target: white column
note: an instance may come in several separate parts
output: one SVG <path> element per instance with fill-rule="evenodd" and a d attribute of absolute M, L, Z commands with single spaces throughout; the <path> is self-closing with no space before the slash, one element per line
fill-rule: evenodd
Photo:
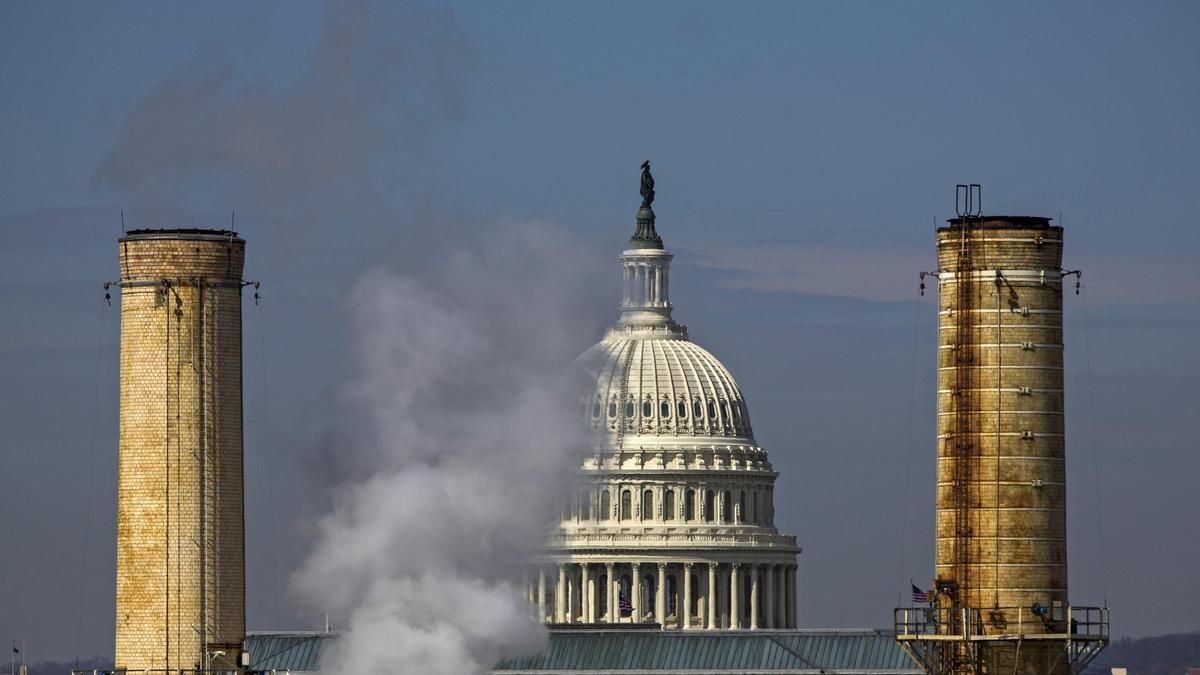
<path fill-rule="evenodd" d="M 537 599 L 538 601 L 538 622 L 545 622 L 546 618 L 546 580 L 545 569 L 539 566 L 538 573 Z"/>
<path fill-rule="evenodd" d="M 631 565 L 631 603 L 632 607 L 631 618 L 634 623 L 640 623 L 642 619 L 642 603 L 641 582 L 639 570 L 640 566 L 638 562 Z"/>
<path fill-rule="evenodd" d="M 758 629 L 759 603 L 760 586 L 759 581 L 759 565 L 753 563 L 750 567 L 751 596 L 750 599 L 750 629 Z"/>
<path fill-rule="evenodd" d="M 774 570 L 776 566 L 769 564 L 764 566 L 764 580 L 765 584 L 764 593 L 764 628 L 770 629 L 775 628 L 775 598 L 774 581 L 775 575 Z"/>
<path fill-rule="evenodd" d="M 667 608 L 666 583 L 666 564 L 660 562 L 658 565 L 655 611 L 655 617 L 659 624 L 665 627 L 668 613 Z"/>
<path fill-rule="evenodd" d="M 650 268 L 647 266 L 643 266 L 643 282 L 644 304 L 649 304 L 652 297 L 651 292 Z"/>
<path fill-rule="evenodd" d="M 586 563 L 580 564 L 581 584 L 581 607 L 580 609 L 581 621 L 585 623 L 594 623 L 595 619 L 592 606 L 593 602 L 590 575 L 590 564 Z"/>
<path fill-rule="evenodd" d="M 685 563 L 683 566 L 683 581 L 682 586 L 683 598 L 680 604 L 682 615 L 682 620 L 681 627 L 685 629 L 690 628 L 693 609 L 691 605 L 692 592 L 691 585 L 691 577 L 692 563 Z"/>
<path fill-rule="evenodd" d="M 787 565 L 779 565 L 775 567 L 775 579 L 776 589 L 779 589 L 779 602 L 775 604 L 775 628 L 786 628 L 787 616 Z"/>
<path fill-rule="evenodd" d="M 789 565 L 787 569 L 787 597 L 788 605 L 787 628 L 797 628 L 797 604 L 796 579 L 797 565 Z"/>
<path fill-rule="evenodd" d="M 739 586 L 740 563 L 732 563 L 731 567 L 732 569 L 730 579 L 730 627 L 734 629 L 741 629 Z"/>
<path fill-rule="evenodd" d="M 559 623 L 564 622 L 565 596 L 565 584 L 566 580 L 565 567 L 561 562 L 557 566 L 557 578 L 555 586 L 554 605 L 554 622 Z"/>
<path fill-rule="evenodd" d="M 616 581 L 614 578 L 614 563 L 610 562 L 606 564 L 607 581 L 605 591 L 607 599 L 607 620 L 609 624 L 616 623 L 617 612 L 616 614 Z"/>
<path fill-rule="evenodd" d="M 709 563 L 708 570 L 708 591 L 706 600 L 707 620 L 707 629 L 716 629 L 717 604 L 716 602 L 717 598 L 716 584 L 717 580 L 717 567 L 716 563 Z"/>
<path fill-rule="evenodd" d="M 567 583 L 566 587 L 567 591 L 566 618 L 566 623 L 574 623 L 580 615 L 579 609 L 580 605 L 580 599 L 579 584 L 576 565 L 569 565 L 566 567 Z"/>
<path fill-rule="evenodd" d="M 779 604 L 775 606 L 775 626 L 781 628 L 787 628 L 787 565 L 781 565 L 775 568 L 776 581 L 779 585 Z"/>

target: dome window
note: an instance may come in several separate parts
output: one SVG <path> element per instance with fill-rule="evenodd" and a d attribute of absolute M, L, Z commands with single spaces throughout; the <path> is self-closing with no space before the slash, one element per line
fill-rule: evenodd
<path fill-rule="evenodd" d="M 664 495 L 664 519 L 670 521 L 675 520 L 675 491 L 672 489 L 666 491 Z"/>
<path fill-rule="evenodd" d="M 642 407 L 642 417 L 646 418 L 650 418 L 653 413 L 653 407 L 651 402 L 648 400 L 643 402 Z"/>
<path fill-rule="evenodd" d="M 632 519 L 632 498 L 630 490 L 626 489 L 621 492 L 620 507 L 620 521 L 627 521 Z"/>
<path fill-rule="evenodd" d="M 733 519 L 733 505 L 731 491 L 725 491 L 723 494 L 721 508 L 722 514 L 722 522 L 727 523 L 731 523 Z"/>
<path fill-rule="evenodd" d="M 681 419 L 686 419 L 687 415 L 688 407 L 686 401 L 680 401 L 678 404 L 678 417 Z"/>
<path fill-rule="evenodd" d="M 716 419 L 716 407 L 713 401 L 709 400 L 707 405 L 708 419 L 711 421 Z"/>
<path fill-rule="evenodd" d="M 591 506 L 592 496 L 590 490 L 583 490 L 579 496 L 579 515 L 581 520 L 591 520 Z"/>
<path fill-rule="evenodd" d="M 693 403 L 693 418 L 698 420 L 702 417 L 703 413 L 703 407 L 701 401 L 697 398 Z"/>
<path fill-rule="evenodd" d="M 635 409 L 633 401 L 627 401 L 625 405 L 625 416 L 628 418 L 633 418 L 635 411 Z"/>
<path fill-rule="evenodd" d="M 599 519 L 606 521 L 611 520 L 612 515 L 610 491 L 606 490 L 601 491 Z"/>
<path fill-rule="evenodd" d="M 592 408 L 592 415 L 593 419 L 597 419 L 601 416 L 602 408 L 601 404 L 599 401 L 595 401 Z"/>
<path fill-rule="evenodd" d="M 645 489 L 642 494 L 641 511 L 641 516 L 642 520 L 648 520 L 653 519 L 654 512 L 653 505 L 653 492 L 649 489 Z"/>
<path fill-rule="evenodd" d="M 612 418 L 616 417 L 617 413 L 617 402 L 610 402 L 608 409 L 608 417 Z"/>
<path fill-rule="evenodd" d="M 720 403 L 721 414 L 722 418 L 728 421 L 730 418 L 728 405 L 726 401 L 722 400 Z"/>
<path fill-rule="evenodd" d="M 690 489 L 685 489 L 685 508 L 684 519 L 687 521 L 695 521 L 695 504 L 696 500 L 694 491 Z"/>
<path fill-rule="evenodd" d="M 660 410 L 660 416 L 664 419 L 669 419 L 671 412 L 671 406 L 670 402 L 665 400 L 661 403 Z"/>
<path fill-rule="evenodd" d="M 705 492 L 704 511 L 704 520 L 707 522 L 714 522 L 715 494 L 713 490 L 708 490 Z"/>

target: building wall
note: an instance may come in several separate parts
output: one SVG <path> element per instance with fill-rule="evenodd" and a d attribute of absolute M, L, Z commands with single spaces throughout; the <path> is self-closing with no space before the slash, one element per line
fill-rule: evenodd
<path fill-rule="evenodd" d="M 235 660 L 244 635 L 244 577 L 241 298 L 244 241 L 229 233 L 206 231 L 138 231 L 120 239 L 121 336 L 116 625 L 115 665 L 129 669 L 215 667 Z M 225 651 L 224 659 L 206 660 L 205 651 Z"/>
<path fill-rule="evenodd" d="M 1062 333 L 1062 229 L 1041 218 L 982 218 L 965 229 L 960 221 L 937 231 L 939 270 L 937 547 L 936 552 L 937 586 L 948 590 L 939 597 L 939 603 L 979 609 L 986 632 L 1064 632 L 1062 625 L 1050 628 L 1029 610 L 1036 603 L 1051 611 L 1067 603 Z M 1049 671 L 1056 658 L 1043 653 L 1047 649 L 1063 651 L 1061 642 L 1052 647 L 1023 646 L 1018 672 L 1065 672 L 1066 659 Z M 983 658 L 1013 671 L 1015 654 L 987 654 Z"/>

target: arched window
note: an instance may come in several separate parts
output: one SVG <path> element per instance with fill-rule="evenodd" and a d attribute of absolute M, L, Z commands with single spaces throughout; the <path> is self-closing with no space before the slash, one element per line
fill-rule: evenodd
<path fill-rule="evenodd" d="M 642 494 L 641 509 L 641 516 L 642 520 L 650 520 L 654 518 L 653 503 L 653 492 L 649 489 L 645 489 Z"/>
<path fill-rule="evenodd" d="M 609 403 L 608 410 L 608 417 L 612 418 L 616 417 L 617 413 L 617 403 L 614 401 Z"/>
<path fill-rule="evenodd" d="M 592 495 L 591 490 L 583 490 L 579 495 L 579 515 L 581 520 L 591 520 L 591 507 Z"/>
<path fill-rule="evenodd" d="M 594 402 L 592 409 L 592 417 L 597 420 L 600 417 L 602 410 L 601 402 L 598 400 Z"/>
<path fill-rule="evenodd" d="M 688 407 L 686 401 L 680 401 L 678 404 L 678 419 L 686 419 Z"/>
<path fill-rule="evenodd" d="M 625 407 L 625 414 L 626 418 L 632 418 L 635 413 L 635 409 L 634 402 L 630 400 L 626 402 Z"/>
<path fill-rule="evenodd" d="M 671 412 L 671 405 L 669 401 L 663 400 L 660 406 L 660 416 L 664 419 L 670 418 Z"/>
<path fill-rule="evenodd" d="M 668 575 L 666 579 L 666 601 L 667 605 L 666 612 L 667 616 L 678 616 L 678 583 L 676 575 Z"/>
<path fill-rule="evenodd" d="M 715 421 L 716 417 L 716 408 L 714 402 L 710 400 L 707 405 L 708 419 L 711 421 Z"/>
<path fill-rule="evenodd" d="M 601 492 L 599 519 L 606 521 L 612 518 L 611 498 L 609 490 L 606 489 Z"/>
<path fill-rule="evenodd" d="M 721 415 L 724 420 L 729 421 L 730 419 L 729 411 L 727 403 L 725 400 L 721 400 L 720 405 Z"/>
<path fill-rule="evenodd" d="M 723 495 L 722 504 L 722 512 L 723 522 L 728 523 L 732 522 L 733 503 L 732 496 L 730 491 L 725 491 Z"/>
<path fill-rule="evenodd" d="M 653 407 L 651 401 L 647 400 L 642 403 L 642 415 L 644 418 L 648 418 L 652 417 L 653 411 Z"/>
<path fill-rule="evenodd" d="M 619 616 L 623 617 L 630 616 L 632 611 L 632 605 L 631 580 L 629 575 L 622 575 L 619 580 L 618 585 L 619 591 L 618 603 Z"/>
<path fill-rule="evenodd" d="M 675 501 L 675 491 L 672 489 L 668 489 L 664 495 L 664 520 L 672 521 L 676 519 L 675 510 L 676 506 Z"/>
<path fill-rule="evenodd" d="M 608 592 L 609 584 L 607 575 L 602 573 L 599 577 L 597 583 L 598 610 L 597 615 L 598 619 L 602 620 L 607 617 L 608 601 Z"/>
<path fill-rule="evenodd" d="M 632 520 L 632 509 L 631 494 L 630 490 L 627 489 L 622 491 L 621 495 L 620 510 L 620 519 L 623 521 Z"/>
<path fill-rule="evenodd" d="M 744 490 L 740 492 L 739 503 L 739 507 L 737 515 L 737 522 L 744 522 L 746 518 L 746 493 Z"/>
<path fill-rule="evenodd" d="M 701 596 L 699 576 L 693 573 L 691 576 L 691 596 L 689 606 L 691 607 L 693 616 L 703 616 L 700 605 Z"/>
<path fill-rule="evenodd" d="M 703 411 L 703 407 L 701 401 L 697 398 L 693 403 L 693 418 L 698 420 L 702 417 Z"/>
<path fill-rule="evenodd" d="M 704 518 L 706 522 L 712 522 L 714 519 L 715 494 L 713 490 L 707 490 L 705 494 L 704 511 Z"/>
<path fill-rule="evenodd" d="M 685 521 L 695 521 L 695 492 L 691 489 L 685 489 L 685 512 L 684 517 Z"/>
<path fill-rule="evenodd" d="M 650 614 L 661 620 L 657 615 L 655 584 L 656 580 L 653 575 L 648 574 L 643 577 L 641 584 L 641 606 L 643 609 L 643 615 Z"/>

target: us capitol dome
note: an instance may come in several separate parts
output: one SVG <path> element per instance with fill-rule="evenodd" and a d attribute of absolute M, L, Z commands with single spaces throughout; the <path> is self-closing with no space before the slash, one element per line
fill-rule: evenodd
<path fill-rule="evenodd" d="M 796 627 L 796 558 L 800 551 L 793 536 L 779 533 L 774 524 L 773 489 L 777 474 L 754 438 L 746 399 L 730 372 L 714 355 L 690 340 L 686 327 L 673 321 L 669 290 L 670 255 L 655 228 L 653 179 L 647 161 L 642 172 L 642 205 L 637 214 L 637 229 L 619 257 L 624 285 L 620 318 L 601 340 L 576 360 L 593 385 L 581 401 L 583 414 L 595 434 L 595 445 L 582 458 L 575 485 L 565 494 L 562 519 L 526 589 L 539 618 L 549 624 L 657 624 L 670 629 L 745 629 Z"/>

